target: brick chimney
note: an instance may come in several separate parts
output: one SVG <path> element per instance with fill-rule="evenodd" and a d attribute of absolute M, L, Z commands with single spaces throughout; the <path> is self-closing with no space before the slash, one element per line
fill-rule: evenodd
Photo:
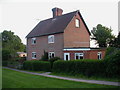
<path fill-rule="evenodd" d="M 63 11 L 62 9 L 58 8 L 57 9 L 56 7 L 52 9 L 53 13 L 53 18 L 57 16 L 61 16 Z"/>

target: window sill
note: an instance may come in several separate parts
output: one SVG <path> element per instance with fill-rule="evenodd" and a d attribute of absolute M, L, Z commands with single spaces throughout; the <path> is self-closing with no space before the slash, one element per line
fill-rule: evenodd
<path fill-rule="evenodd" d="M 48 44 L 55 43 L 53 42 L 49 42 Z"/>
<path fill-rule="evenodd" d="M 30 44 L 33 45 L 37 45 L 35 44 Z"/>
<path fill-rule="evenodd" d="M 31 59 L 35 59 L 37 58 L 33 58 Z"/>

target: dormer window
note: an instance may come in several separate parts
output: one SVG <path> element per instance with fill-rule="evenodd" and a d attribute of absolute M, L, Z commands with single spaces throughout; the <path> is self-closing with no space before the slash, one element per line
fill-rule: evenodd
<path fill-rule="evenodd" d="M 32 44 L 36 44 L 36 38 L 32 38 L 31 41 Z"/>
<path fill-rule="evenodd" d="M 76 27 L 80 27 L 80 23 L 79 19 L 75 19 L 75 25 Z"/>
<path fill-rule="evenodd" d="M 54 43 L 54 35 L 49 35 L 48 38 L 48 43 Z"/>

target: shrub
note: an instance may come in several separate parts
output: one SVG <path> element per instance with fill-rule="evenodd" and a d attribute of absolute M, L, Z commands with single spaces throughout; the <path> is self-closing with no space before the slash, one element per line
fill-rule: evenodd
<path fill-rule="evenodd" d="M 108 47 L 106 53 L 105 57 L 104 62 L 106 65 L 106 71 L 107 77 L 119 77 L 120 75 L 120 67 L 119 69 L 120 63 L 120 48 L 110 47 Z"/>
<path fill-rule="evenodd" d="M 58 57 L 54 57 L 50 59 L 49 60 L 49 61 L 51 65 L 51 70 L 53 66 L 53 64 L 54 62 L 58 60 L 60 60 L 60 58 Z"/>
<path fill-rule="evenodd" d="M 2 61 L 2 66 L 5 66 L 18 69 L 22 69 L 23 67 L 23 66 L 20 62 L 12 60 L 8 60 L 10 61 Z"/>
<path fill-rule="evenodd" d="M 7 60 L 11 59 L 11 54 L 10 50 L 8 50 L 2 49 L 2 60 L 5 61 L 9 61 Z"/>
<path fill-rule="evenodd" d="M 48 52 L 45 52 L 44 50 L 44 55 L 42 55 L 41 60 L 44 61 L 48 61 Z"/>
<path fill-rule="evenodd" d="M 2 66 L 7 66 L 8 65 L 8 61 L 2 61 Z"/>
<path fill-rule="evenodd" d="M 33 69 L 32 66 L 32 61 L 25 61 L 23 64 L 23 69 L 28 70 L 32 70 Z"/>
<path fill-rule="evenodd" d="M 102 61 L 94 60 L 80 60 L 66 61 L 61 61 L 63 60 L 59 61 L 61 60 L 54 62 L 53 65 L 53 72 L 55 72 L 60 73 L 58 72 L 65 73 L 69 73 L 73 75 L 78 74 L 82 74 L 88 76 L 88 77 L 94 75 L 104 75 L 105 73 L 105 65 L 103 61 L 101 60 Z"/>
<path fill-rule="evenodd" d="M 105 59 L 104 57 L 105 61 L 107 58 L 107 60 L 111 59 L 111 55 L 112 56 L 119 50 L 117 48 L 113 47 L 108 47 L 106 50 Z"/>
<path fill-rule="evenodd" d="M 112 77 L 120 77 L 120 67 L 119 69 L 120 63 L 120 50 L 119 49 L 115 52 L 113 52 L 115 53 L 106 57 L 108 58 L 105 58 L 105 62 L 107 66 L 106 70 L 107 76 Z"/>
<path fill-rule="evenodd" d="M 46 61 L 40 61 L 36 60 L 32 60 L 30 61 L 25 61 L 23 64 L 23 68 L 26 70 L 41 71 L 50 71 L 51 70 L 50 65 L 50 63 Z"/>

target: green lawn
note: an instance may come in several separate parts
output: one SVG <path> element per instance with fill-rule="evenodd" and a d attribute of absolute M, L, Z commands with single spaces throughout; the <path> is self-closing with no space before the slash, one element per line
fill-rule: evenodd
<path fill-rule="evenodd" d="M 104 85 L 92 84 L 85 83 L 79 82 L 70 81 L 57 79 L 45 77 L 43 76 L 33 75 L 24 73 L 11 70 L 7 69 L 3 69 L 2 74 L 3 72 L 2 79 L 2 87 L 5 88 L 117 88 L 117 86 Z"/>
<path fill-rule="evenodd" d="M 66 77 L 73 78 L 83 79 L 90 80 L 95 80 L 106 81 L 119 82 L 120 82 L 120 78 L 112 78 L 104 77 L 94 76 L 88 77 L 84 75 L 79 74 L 77 75 L 78 74 L 74 75 L 63 73 L 55 73 L 53 72 L 49 75 L 54 75 Z"/>

